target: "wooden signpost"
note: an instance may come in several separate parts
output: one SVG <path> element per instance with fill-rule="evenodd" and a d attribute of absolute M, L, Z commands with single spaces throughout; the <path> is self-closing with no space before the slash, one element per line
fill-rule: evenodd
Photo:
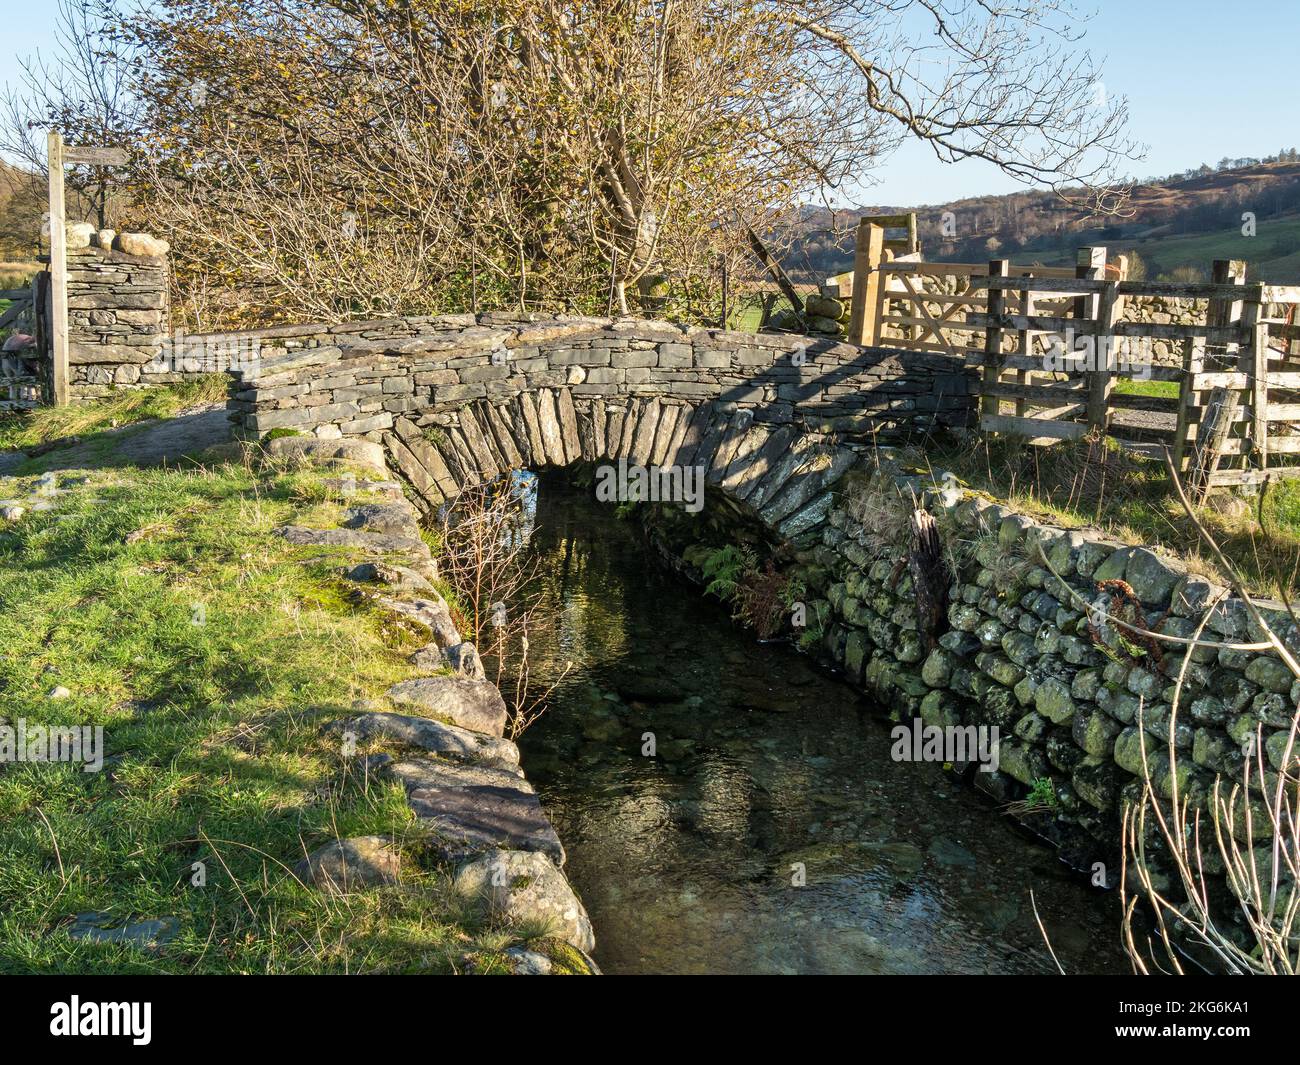
<path fill-rule="evenodd" d="M 68 403 L 69 321 L 67 299 L 67 253 L 64 166 L 71 165 L 117 166 L 127 162 L 126 149 L 104 146 L 73 147 L 65 145 L 60 132 L 52 131 L 48 135 L 48 154 L 51 309 L 51 379 L 52 400 L 57 407 Z"/>

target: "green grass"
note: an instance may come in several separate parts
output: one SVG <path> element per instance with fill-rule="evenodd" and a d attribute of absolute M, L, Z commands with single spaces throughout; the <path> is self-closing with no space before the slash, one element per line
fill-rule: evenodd
<path fill-rule="evenodd" d="M 1152 397 L 1177 399 L 1180 387 L 1178 382 L 1171 381 L 1139 380 L 1123 377 L 1119 377 L 1114 379 L 1114 391 L 1124 394 Z"/>
<path fill-rule="evenodd" d="M 1115 253 L 1135 250 L 1146 265 L 1147 277 L 1152 280 L 1179 267 L 1193 267 L 1203 272 L 1208 280 L 1213 261 L 1217 259 L 1245 259 L 1248 264 L 1247 278 L 1277 284 L 1300 283 L 1300 216 L 1285 215 L 1277 218 L 1259 220 L 1255 237 L 1243 236 L 1238 225 L 1207 233 L 1117 240 L 1109 245 Z M 1017 260 L 1028 257 L 1049 266 L 1073 265 L 1073 253 L 1039 253 L 1027 251 L 1018 255 Z"/>
<path fill-rule="evenodd" d="M 499 950 L 513 938 L 487 927 L 451 892 L 445 871 L 421 864 L 420 835 L 397 784 L 364 779 L 323 725 L 411 672 L 404 656 L 420 641 L 388 614 L 353 604 L 339 572 L 349 552 L 291 547 L 270 533 L 278 523 L 328 524 L 341 506 L 316 473 L 263 471 L 231 463 L 211 469 L 96 471 L 48 512 L 30 514 L 0 532 L 0 678 L 9 722 L 103 725 L 109 765 L 97 774 L 63 764 L 12 763 L 0 766 L 0 970 L 11 972 L 286 972 L 453 971 L 470 955 L 485 969 L 503 968 Z M 332 838 L 366 834 L 389 835 L 409 859 L 402 884 L 333 900 L 299 883 L 289 870 L 305 853 Z M 180 935 L 159 951 L 72 941 L 64 930 L 73 915 L 106 910 L 115 923 L 165 916 L 179 918 Z M 192 886 L 194 862 L 206 865 L 207 886 Z M 66 700 L 48 698 L 56 684 L 72 691 Z M 27 486 L 6 479 L 5 494 Z"/>
<path fill-rule="evenodd" d="M 0 417 L 0 450 L 22 450 L 137 423 L 145 420 L 171 417 L 180 411 L 200 404 L 224 402 L 228 393 L 224 375 L 214 374 L 163 387 L 115 391 L 104 398 L 57 407 L 43 407 L 28 411 L 15 411 Z"/>

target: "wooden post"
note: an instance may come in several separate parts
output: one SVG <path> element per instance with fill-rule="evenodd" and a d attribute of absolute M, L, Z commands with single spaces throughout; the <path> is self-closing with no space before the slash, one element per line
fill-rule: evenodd
<path fill-rule="evenodd" d="M 882 282 L 880 268 L 884 258 L 884 228 L 864 218 L 858 225 L 855 246 L 854 275 L 849 336 L 852 342 L 866 346 L 876 345 L 879 341 L 879 295 Z"/>
<path fill-rule="evenodd" d="M 1090 426 L 1100 426 L 1104 430 L 1106 422 L 1106 407 L 1109 395 L 1109 374 L 1097 374 L 1098 367 L 1094 365 L 1089 372 L 1089 394 L 1087 404 L 1087 419 Z M 1081 331 L 1091 334 L 1095 345 L 1100 338 L 1099 297 L 1095 294 L 1091 293 L 1075 297 L 1071 316 L 1081 322 Z M 1107 249 L 1103 247 L 1084 247 L 1077 250 L 1075 277 L 1080 279 L 1101 280 L 1105 278 Z"/>
<path fill-rule="evenodd" d="M 1115 368 L 1111 360 L 1114 355 L 1113 346 L 1116 341 L 1115 330 L 1120 310 L 1117 281 L 1107 281 L 1101 295 L 1093 330 L 1095 363 L 1090 374 L 1087 407 L 1087 419 L 1090 427 L 1099 428 L 1104 434 L 1108 429 L 1110 396 L 1113 386 Z"/>
<path fill-rule="evenodd" d="M 1203 504 L 1212 486 L 1213 477 L 1217 469 L 1223 447 L 1235 418 L 1238 405 L 1238 395 L 1235 389 L 1217 387 L 1211 390 L 1209 400 L 1205 407 L 1203 421 L 1199 424 L 1192 465 L 1189 474 L 1192 500 L 1198 504 Z"/>
<path fill-rule="evenodd" d="M 986 310 L 989 319 L 985 331 L 984 365 L 981 410 L 982 416 L 998 416 L 1000 412 L 1000 400 L 995 394 L 1002 370 L 1002 327 L 996 323 L 1004 313 L 1006 289 L 989 287 Z M 1007 277 L 1011 273 L 1009 260 L 990 260 L 989 277 Z"/>
<path fill-rule="evenodd" d="M 1268 322 L 1257 320 L 1254 325 L 1251 344 L 1252 366 L 1250 382 L 1251 388 L 1253 458 L 1260 469 L 1268 469 L 1268 408 L 1269 404 L 1267 379 L 1268 367 Z"/>
<path fill-rule="evenodd" d="M 910 212 L 907 216 L 907 254 L 914 255 L 919 251 L 919 245 L 917 219 L 915 212 Z"/>
<path fill-rule="evenodd" d="M 1196 404 L 1192 387 L 1193 377 L 1204 369 L 1203 346 L 1195 337 L 1188 337 L 1183 341 L 1182 375 L 1179 390 L 1177 419 L 1174 437 L 1173 460 L 1175 469 L 1181 473 L 1190 433 L 1190 411 Z"/>
<path fill-rule="evenodd" d="M 62 137 L 56 130 L 48 133 L 48 154 L 51 302 L 51 386 L 53 403 L 58 407 L 68 403 L 68 356 L 69 328 L 67 296 L 66 227 L 64 193 L 64 159 Z"/>
<path fill-rule="evenodd" d="M 1028 360 L 1033 354 L 1034 333 L 1028 329 L 1018 331 L 1017 353 Z M 1020 300 L 1019 313 L 1027 317 L 1032 317 L 1034 313 L 1034 298 L 1030 289 L 1027 287 L 1020 290 Z M 1015 375 L 1017 383 L 1022 386 L 1032 384 L 1033 374 L 1029 369 L 1020 369 Z M 1015 400 L 1015 416 L 1024 417 L 1028 412 L 1028 401 L 1022 396 Z"/>
<path fill-rule="evenodd" d="M 1226 327 L 1241 319 L 1242 302 L 1220 298 L 1210 299 L 1207 309 L 1207 325 L 1213 327 Z M 1246 279 L 1246 262 L 1241 260 L 1214 260 L 1211 281 L 1218 285 L 1231 285 L 1244 286 Z M 1211 372 L 1228 368 L 1224 361 L 1227 355 L 1227 345 L 1217 344 L 1206 344 L 1206 369 Z"/>

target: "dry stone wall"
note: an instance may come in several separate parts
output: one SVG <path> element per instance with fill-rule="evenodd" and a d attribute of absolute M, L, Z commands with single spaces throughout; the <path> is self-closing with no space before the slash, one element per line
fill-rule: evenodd
<path fill-rule="evenodd" d="M 869 492 L 916 491 L 936 517 L 953 567 L 947 614 L 932 643 L 918 626 L 915 590 L 906 563 L 907 545 L 886 545 L 843 498 L 830 509 L 818 541 L 801 554 L 801 572 L 816 598 L 811 604 L 821 651 L 902 721 L 919 717 L 928 726 L 997 728 L 1000 738 L 998 771 L 974 773 L 975 783 L 1004 801 L 1049 785 L 1051 799 L 1034 821 L 1040 827 L 1076 825 L 1090 841 L 1075 855 L 1084 866 L 1102 860 L 1116 875 L 1120 809 L 1126 801 L 1140 801 L 1144 752 L 1160 796 L 1170 797 L 1176 771 L 1179 795 L 1204 802 L 1220 773 L 1230 788 L 1242 780 L 1242 764 L 1262 728 L 1264 764 L 1272 771 L 1281 769 L 1300 686 L 1275 653 L 1228 646 L 1263 642 L 1241 599 L 1146 548 L 1119 544 L 1088 533 L 1044 526 L 988 499 L 956 489 L 925 488 L 917 478 L 876 473 Z M 1207 610 L 1210 616 L 1204 639 L 1222 645 L 1193 651 L 1176 715 L 1172 698 L 1185 647 L 1147 642 L 1101 619 L 1123 609 L 1136 624 L 1173 637 L 1190 638 Z M 1264 616 L 1291 649 L 1300 649 L 1300 635 L 1282 603 L 1265 603 Z M 1272 832 L 1254 796 L 1256 841 L 1266 842 Z M 1177 755 L 1173 770 L 1168 754 L 1171 729 Z"/>
<path fill-rule="evenodd" d="M 166 256 L 142 256 L 95 246 L 69 248 L 67 263 L 69 330 L 69 387 L 72 397 L 91 397 L 104 394 L 113 387 L 136 386 L 172 379 L 159 365 L 169 329 L 168 264 Z"/>

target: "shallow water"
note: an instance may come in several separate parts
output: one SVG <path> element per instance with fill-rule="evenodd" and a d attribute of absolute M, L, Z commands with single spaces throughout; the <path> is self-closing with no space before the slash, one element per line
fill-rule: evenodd
<path fill-rule="evenodd" d="M 1129 972 L 1118 944 L 1118 899 L 1090 889 L 1046 847 L 1024 838 L 989 801 L 935 765 L 891 761 L 888 722 L 860 695 L 785 645 L 762 645 L 728 619 L 727 611 L 655 564 L 631 523 L 575 490 L 547 482 L 538 495 L 534 549 L 542 554 L 547 632 L 532 639 L 532 682 L 543 690 L 572 662 L 543 717 L 522 737 L 523 763 L 568 851 L 568 874 L 591 914 L 597 937 L 596 959 L 609 973 L 1050 973 L 1056 971 L 1034 919 L 1030 889 L 1063 967 L 1070 973 Z M 645 733 L 654 733 L 656 756 L 642 754 Z M 796 862 L 806 870 L 806 884 L 794 885 Z"/>

